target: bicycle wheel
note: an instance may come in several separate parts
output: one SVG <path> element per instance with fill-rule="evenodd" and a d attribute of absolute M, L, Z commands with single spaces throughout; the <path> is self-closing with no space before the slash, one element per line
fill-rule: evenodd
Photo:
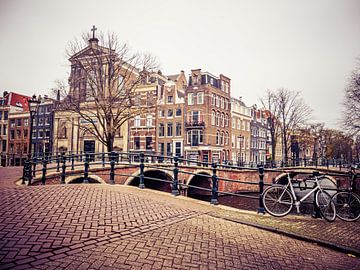
<path fill-rule="evenodd" d="M 336 210 L 336 216 L 345 221 L 355 221 L 360 218 L 360 198 L 355 194 L 351 192 L 341 191 L 336 193 L 335 193 L 332 198 L 333 203 L 334 202 Z"/>
<path fill-rule="evenodd" d="M 326 220 L 329 222 L 333 222 L 335 220 L 336 216 L 336 211 L 334 202 L 333 202 L 331 197 L 327 192 L 323 190 L 319 190 L 316 194 L 316 204 L 319 208 L 321 216 Z"/>
<path fill-rule="evenodd" d="M 264 191 L 262 200 L 263 200 L 264 207 L 267 212 L 271 215 L 278 217 L 281 217 L 287 215 L 291 210 L 292 209 L 294 200 L 292 195 L 288 189 L 281 185 L 274 185 L 269 187 Z"/>

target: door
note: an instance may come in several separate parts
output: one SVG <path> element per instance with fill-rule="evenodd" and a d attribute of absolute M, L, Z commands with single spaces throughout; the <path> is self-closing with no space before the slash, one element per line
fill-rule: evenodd
<path fill-rule="evenodd" d="M 95 141 L 93 140 L 85 140 L 84 143 L 84 152 L 85 154 L 90 153 L 89 158 L 90 158 L 89 161 L 94 161 L 95 145 Z"/>

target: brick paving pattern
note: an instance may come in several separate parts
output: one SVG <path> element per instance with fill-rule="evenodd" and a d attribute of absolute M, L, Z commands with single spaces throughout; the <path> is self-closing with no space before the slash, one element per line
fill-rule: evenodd
<path fill-rule="evenodd" d="M 330 232 L 345 224 L 337 221 L 331 225 L 321 220 L 311 220 L 300 217 L 289 217 L 289 219 L 279 219 L 231 210 L 221 207 L 213 207 L 204 203 L 185 198 L 174 198 L 168 194 L 122 186 L 98 185 L 58 185 L 23 187 L 15 187 L 13 182 L 21 173 L 0 168 L 0 269 L 14 268 L 21 269 L 153 269 L 360 269 L 360 259 L 352 256 L 310 243 L 230 221 L 224 219 L 253 220 L 261 220 L 265 223 L 278 222 L 316 231 L 323 227 Z M 355 246 L 359 243 L 359 233 L 354 237 Z M 350 226 L 358 227 L 359 223 L 355 223 Z M 314 222 L 306 226 L 306 221 Z"/>

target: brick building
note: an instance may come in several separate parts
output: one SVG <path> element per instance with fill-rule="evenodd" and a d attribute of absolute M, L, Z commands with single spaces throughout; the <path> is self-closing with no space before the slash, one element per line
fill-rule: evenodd
<path fill-rule="evenodd" d="M 217 77 L 207 72 L 201 72 L 201 69 L 191 70 L 189 81 L 189 85 L 186 90 L 185 101 L 185 122 L 186 138 L 184 150 L 186 158 L 206 162 L 224 162 L 230 160 L 231 156 L 231 146 L 230 142 L 231 132 L 229 121 L 231 111 L 230 94 L 230 79 L 223 75 Z"/>
<path fill-rule="evenodd" d="M 251 111 L 252 119 L 250 123 L 251 140 L 250 149 L 250 162 L 256 164 L 265 164 L 266 162 L 269 147 L 268 146 L 269 142 L 268 131 L 268 123 L 265 111 L 256 108 L 254 105 Z"/>
<path fill-rule="evenodd" d="M 237 99 L 232 97 L 231 100 L 231 137 L 232 157 L 231 157 L 233 164 L 244 165 L 250 161 L 250 144 L 251 138 L 250 133 L 251 111 L 251 107 L 247 107 L 241 99 Z"/>
<path fill-rule="evenodd" d="M 36 113 L 33 119 L 32 150 L 35 156 L 41 157 L 44 156 L 51 156 L 53 148 L 53 132 L 54 118 L 55 100 L 50 99 L 46 97 L 40 99 L 41 103 L 39 105 Z"/>
<path fill-rule="evenodd" d="M 183 71 L 179 74 L 168 76 L 168 80 L 160 90 L 158 94 L 157 119 L 157 130 L 156 134 L 157 150 L 157 154 L 168 156 L 184 156 L 184 145 L 185 131 L 184 127 L 185 103 L 185 92 L 187 85 L 187 81 Z"/>
<path fill-rule="evenodd" d="M 156 142 L 157 108 L 156 106 L 158 93 L 163 91 L 165 82 L 167 81 L 167 77 L 163 75 L 159 72 L 142 72 L 142 76 L 143 78 L 141 84 L 137 87 L 134 108 L 135 109 L 139 110 L 139 113 L 129 120 L 129 132 L 128 139 L 129 137 L 128 146 L 129 152 L 136 153 L 145 152 L 149 154 L 156 154 Z M 133 159 L 138 161 L 138 156 L 134 156 Z"/>
<path fill-rule="evenodd" d="M 23 159 L 28 155 L 29 131 L 29 109 L 28 100 L 30 97 L 20 94 L 12 92 L 9 93 L 5 91 L 2 98 L 0 98 L 0 140 L 1 162 L 1 166 L 16 165 L 18 166 L 23 164 Z"/>

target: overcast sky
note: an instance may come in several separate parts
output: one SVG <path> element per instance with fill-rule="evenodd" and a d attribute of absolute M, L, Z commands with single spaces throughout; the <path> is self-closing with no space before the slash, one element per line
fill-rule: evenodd
<path fill-rule="evenodd" d="M 135 51 L 150 52 L 160 60 L 162 73 L 170 75 L 183 70 L 189 75 L 191 69 L 200 68 L 215 75 L 224 74 L 232 79 L 232 96 L 237 97 L 242 96 L 247 105 L 258 104 L 266 89 L 276 89 L 282 87 L 301 92 L 305 102 L 314 109 L 313 121 L 325 122 L 328 127 L 336 127 L 342 108 L 343 91 L 351 70 L 355 68 L 356 58 L 360 56 L 360 0 L 311 0 L 293 1 L 289 0 L 207 1 L 162 1 L 158 0 L 144 1 L 94 1 L 0 0 L 0 91 L 13 91 L 30 95 L 49 93 L 56 79 L 67 79 L 69 72 L 69 64 L 65 56 L 65 50 L 69 42 L 84 32 L 89 32 L 93 24 L 102 32 L 114 32 Z"/>

